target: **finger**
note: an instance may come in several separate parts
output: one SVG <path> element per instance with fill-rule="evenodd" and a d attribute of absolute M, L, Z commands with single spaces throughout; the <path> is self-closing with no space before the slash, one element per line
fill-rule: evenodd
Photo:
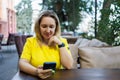
<path fill-rule="evenodd" d="M 48 75 L 44 76 L 42 76 L 39 78 L 45 79 L 51 76 L 52 75 Z"/>
<path fill-rule="evenodd" d="M 39 77 L 43 79 L 44 78 L 43 74 L 39 73 L 38 76 Z"/>
<path fill-rule="evenodd" d="M 54 41 L 56 44 L 60 44 L 61 42 L 59 38 L 55 36 L 54 37 Z"/>
<path fill-rule="evenodd" d="M 40 65 L 39 64 L 38 69 L 42 69 L 44 67 Z"/>
<path fill-rule="evenodd" d="M 48 73 L 42 73 L 38 74 L 39 77 L 43 79 L 50 77 L 52 74 L 51 72 L 46 72 Z"/>
<path fill-rule="evenodd" d="M 51 38 L 48 43 L 48 45 L 51 45 L 52 41 L 53 42 Z"/>
<path fill-rule="evenodd" d="M 55 70 L 52 70 L 52 74 L 55 74 Z"/>
<path fill-rule="evenodd" d="M 43 74 L 45 78 L 47 78 L 51 76 L 52 76 L 52 72 L 47 72 L 49 73 Z"/>
<path fill-rule="evenodd" d="M 40 72 L 44 74 L 45 73 L 53 72 L 52 71 L 52 69 L 47 69 Z"/>
<path fill-rule="evenodd" d="M 53 74 L 51 70 L 50 72 L 45 73 L 45 75 L 52 75 Z"/>
<path fill-rule="evenodd" d="M 47 78 L 51 76 L 52 75 L 46 75 L 45 78 Z"/>

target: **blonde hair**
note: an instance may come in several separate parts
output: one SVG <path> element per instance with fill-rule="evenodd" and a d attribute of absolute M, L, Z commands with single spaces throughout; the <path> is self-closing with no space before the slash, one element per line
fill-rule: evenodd
<path fill-rule="evenodd" d="M 44 10 L 46 11 L 42 11 L 38 17 L 38 18 L 35 23 L 34 28 L 35 34 L 37 39 L 39 43 L 43 42 L 42 36 L 40 30 L 40 25 L 43 18 L 44 17 L 50 17 L 54 19 L 56 24 L 55 34 L 53 35 L 57 35 L 55 36 L 60 37 L 61 31 L 60 27 L 60 23 L 59 19 L 57 15 L 54 11 L 50 10 Z"/>

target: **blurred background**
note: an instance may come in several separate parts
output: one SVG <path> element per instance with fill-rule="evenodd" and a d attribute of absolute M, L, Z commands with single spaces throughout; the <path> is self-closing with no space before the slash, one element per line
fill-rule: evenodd
<path fill-rule="evenodd" d="M 6 36 L 3 38 L 7 38 L 9 33 L 29 34 L 34 34 L 33 25 L 34 27 L 34 22 L 41 10 L 54 10 L 57 14 L 59 18 L 61 23 L 62 35 L 66 34 L 70 34 L 72 36 L 81 36 L 89 39 L 96 38 L 102 41 L 106 42 L 111 45 L 120 45 L 120 4 L 120 0 L 0 0 L 0 33 L 4 34 Z M 7 5 L 4 4 L 9 4 Z M 9 6 L 11 5 L 12 7 Z M 6 9 L 6 14 L 5 12 Z"/>

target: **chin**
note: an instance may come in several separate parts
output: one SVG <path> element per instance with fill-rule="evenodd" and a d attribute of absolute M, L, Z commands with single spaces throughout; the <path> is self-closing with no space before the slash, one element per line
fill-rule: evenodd
<path fill-rule="evenodd" d="M 48 36 L 50 37 L 46 36 L 43 38 L 47 40 L 49 39 L 53 36 Z"/>
<path fill-rule="evenodd" d="M 45 37 L 46 40 L 49 40 L 51 38 L 49 37 Z"/>

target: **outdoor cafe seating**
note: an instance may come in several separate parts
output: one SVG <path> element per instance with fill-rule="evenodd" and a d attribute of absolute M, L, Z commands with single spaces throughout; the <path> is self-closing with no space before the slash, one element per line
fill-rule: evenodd
<path fill-rule="evenodd" d="M 2 41 L 1 46 L 6 46 L 8 51 L 8 48 L 11 52 L 11 46 L 15 44 L 15 43 L 14 39 L 15 35 L 19 35 L 16 33 L 9 33 L 8 37 L 6 41 Z"/>

